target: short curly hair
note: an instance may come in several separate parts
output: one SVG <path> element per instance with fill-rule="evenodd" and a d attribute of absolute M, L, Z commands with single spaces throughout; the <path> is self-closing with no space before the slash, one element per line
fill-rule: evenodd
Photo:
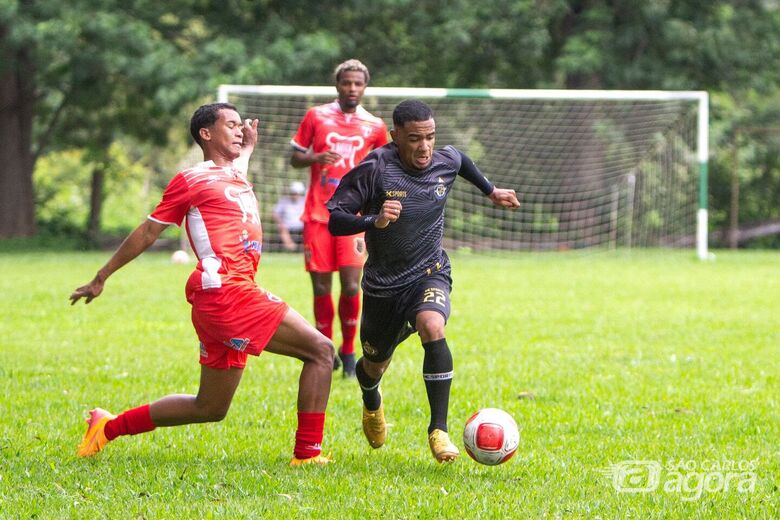
<path fill-rule="evenodd" d="M 237 107 L 229 103 L 213 103 L 200 106 L 193 115 L 190 122 L 190 132 L 194 140 L 199 146 L 203 147 L 202 139 L 200 137 L 199 130 L 202 128 L 210 128 L 219 118 L 219 111 L 224 109 L 237 111 Z"/>
<path fill-rule="evenodd" d="M 401 101 L 395 108 L 392 115 L 393 124 L 395 128 L 403 128 L 406 122 L 415 122 L 426 121 L 434 118 L 432 110 L 429 106 L 420 100 L 412 99 Z"/>
<path fill-rule="evenodd" d="M 350 59 L 338 65 L 334 71 L 335 82 L 338 83 L 340 79 L 341 73 L 348 71 L 358 71 L 364 73 L 366 85 L 370 79 L 370 75 L 367 67 L 363 63 L 356 59 Z"/>

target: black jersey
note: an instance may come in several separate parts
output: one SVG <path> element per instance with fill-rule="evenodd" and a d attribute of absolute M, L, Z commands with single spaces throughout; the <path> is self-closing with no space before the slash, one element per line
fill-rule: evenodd
<path fill-rule="evenodd" d="M 326 206 L 331 213 L 329 228 L 335 235 L 348 235 L 364 231 L 368 257 L 364 270 L 362 286 L 365 293 L 377 297 L 393 296 L 420 279 L 434 272 L 450 275 L 450 262 L 442 247 L 444 227 L 444 207 L 455 179 L 459 174 L 477 186 L 487 195 L 494 187 L 479 171 L 470 159 L 451 145 L 433 152 L 431 164 L 423 171 L 408 171 L 401 164 L 396 144 L 390 143 L 373 151 L 356 167 L 345 176 Z M 377 229 L 374 224 L 384 200 L 398 199 L 403 207 L 398 220 L 383 229 Z"/>

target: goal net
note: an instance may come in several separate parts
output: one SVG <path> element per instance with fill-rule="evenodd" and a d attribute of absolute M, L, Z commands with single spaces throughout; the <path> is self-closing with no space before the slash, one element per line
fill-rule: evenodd
<path fill-rule="evenodd" d="M 392 109 L 404 98 L 420 98 L 432 107 L 437 125 L 437 147 L 451 144 L 467 153 L 496 186 L 516 189 L 522 208 L 512 212 L 496 208 L 474 187 L 465 181 L 456 182 L 447 204 L 445 230 L 446 246 L 451 249 L 466 248 L 477 251 L 516 250 L 565 250 L 587 248 L 672 247 L 699 247 L 699 255 L 706 254 L 706 177 L 706 92 L 612 91 L 460 90 L 368 87 L 361 104 L 392 127 Z M 265 86 L 222 85 L 219 91 L 219 100 L 234 103 L 242 116 L 260 119 L 260 141 L 250 163 L 250 175 L 260 202 L 265 232 L 272 239 L 276 232 L 271 219 L 271 208 L 293 180 L 308 181 L 308 169 L 294 169 L 289 165 L 290 141 L 308 107 L 332 101 L 336 96 L 335 87 Z"/>

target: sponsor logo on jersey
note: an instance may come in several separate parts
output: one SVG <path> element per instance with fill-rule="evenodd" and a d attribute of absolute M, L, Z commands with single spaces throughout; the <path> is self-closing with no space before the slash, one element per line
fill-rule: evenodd
<path fill-rule="evenodd" d="M 332 166 L 351 169 L 355 167 L 355 156 L 365 145 L 365 139 L 361 136 L 345 136 L 341 135 L 336 132 L 331 132 L 326 135 L 325 142 L 331 151 L 337 153 L 342 157 Z"/>
<path fill-rule="evenodd" d="M 259 224 L 260 220 L 257 202 L 254 194 L 250 188 L 240 189 L 233 186 L 227 186 L 224 191 L 225 197 L 229 200 L 237 204 L 242 213 L 242 222 L 250 221 L 255 224 Z"/>
<path fill-rule="evenodd" d="M 407 192 L 405 191 L 386 191 L 386 197 L 391 198 L 406 198 L 407 196 Z"/>
<path fill-rule="evenodd" d="M 232 338 L 225 342 L 225 345 L 231 348 L 240 352 L 243 352 L 246 348 L 250 341 L 250 338 Z"/>
<path fill-rule="evenodd" d="M 253 240 L 249 241 L 243 241 L 243 251 L 245 252 L 256 251 L 261 254 L 262 250 L 262 244 L 258 241 Z"/>
<path fill-rule="evenodd" d="M 255 240 L 249 240 L 249 234 L 247 230 L 243 230 L 238 240 L 243 244 L 243 252 L 246 253 L 252 251 L 258 251 L 258 253 L 262 253 L 262 242 Z"/>

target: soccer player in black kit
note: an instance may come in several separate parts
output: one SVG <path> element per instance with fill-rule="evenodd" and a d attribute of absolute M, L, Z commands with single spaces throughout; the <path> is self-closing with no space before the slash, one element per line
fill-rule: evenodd
<path fill-rule="evenodd" d="M 447 421 L 450 388 L 453 374 L 452 356 L 445 338 L 445 325 L 450 313 L 451 272 L 449 259 L 442 247 L 445 203 L 457 174 L 476 186 L 497 206 L 516 209 L 520 205 L 514 190 L 495 188 L 465 154 L 450 145 L 435 151 L 435 123 L 431 109 L 422 101 L 406 100 L 397 105 L 393 113 L 392 142 L 371 152 L 362 162 L 345 176 L 327 206 L 330 212 L 329 229 L 333 235 L 350 235 L 365 231 L 365 239 L 368 255 L 363 278 L 363 312 L 360 332 L 363 356 L 356 364 L 356 373 L 363 395 L 363 430 L 372 448 L 380 448 L 386 440 L 384 409 L 379 384 L 397 346 L 413 332 L 418 331 L 424 349 L 423 376 L 431 412 L 428 439 L 433 456 L 438 462 L 453 461 L 459 456 L 459 450 L 449 439 Z"/>

